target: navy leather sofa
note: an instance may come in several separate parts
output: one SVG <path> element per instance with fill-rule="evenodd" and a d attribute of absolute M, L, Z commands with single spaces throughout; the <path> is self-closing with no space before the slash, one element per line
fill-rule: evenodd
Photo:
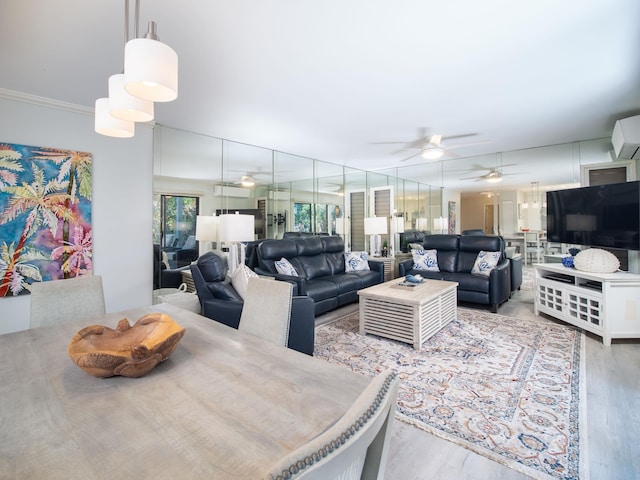
<path fill-rule="evenodd" d="M 400 276 L 419 274 L 423 277 L 431 279 L 454 281 L 459 283 L 457 294 L 459 301 L 491 305 L 492 313 L 497 313 L 498 306 L 508 300 L 511 294 L 511 278 L 510 261 L 506 257 L 504 247 L 504 240 L 498 236 L 474 235 L 459 235 L 444 234 L 440 235 L 426 235 L 422 243 L 425 250 L 436 249 L 439 272 L 413 269 L 413 260 L 409 259 L 400 263 L 398 267 Z M 498 251 L 502 252 L 501 260 L 488 276 L 473 274 L 471 272 L 477 256 L 480 251 Z"/>
<path fill-rule="evenodd" d="M 315 236 L 261 241 L 257 247 L 259 265 L 254 271 L 259 274 L 273 276 L 277 279 L 296 283 L 299 295 L 305 295 L 313 299 L 315 316 L 358 300 L 357 290 L 384 282 L 384 263 L 369 259 L 370 270 L 345 273 L 344 240 L 338 236 Z M 286 257 L 298 272 L 298 276 L 291 276 L 278 273 L 274 262 Z"/>
<path fill-rule="evenodd" d="M 202 314 L 206 317 L 237 329 L 239 324 L 243 306 L 243 300 L 227 279 L 227 259 L 216 252 L 207 252 L 198 258 L 197 262 L 190 266 L 195 286 L 202 308 Z M 313 356 L 315 335 L 315 320 L 313 302 L 307 296 L 294 296 L 292 300 L 290 325 L 288 341 L 288 348 Z"/>
<path fill-rule="evenodd" d="M 400 242 L 400 251 L 407 254 L 410 250 L 409 244 L 414 243 L 422 243 L 426 235 L 430 235 L 432 232 L 425 230 L 407 230 L 399 234 Z"/>

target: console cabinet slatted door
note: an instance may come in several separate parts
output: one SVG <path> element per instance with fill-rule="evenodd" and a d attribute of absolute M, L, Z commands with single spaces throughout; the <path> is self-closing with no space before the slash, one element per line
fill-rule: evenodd
<path fill-rule="evenodd" d="M 640 275 L 624 272 L 607 273 L 603 274 L 584 272 L 555 263 L 535 264 L 535 295 L 534 310 L 537 315 L 543 313 L 602 337 L 604 345 L 611 346 L 611 340 L 619 338 L 640 338 L 640 298 L 637 294 L 640 290 Z"/>

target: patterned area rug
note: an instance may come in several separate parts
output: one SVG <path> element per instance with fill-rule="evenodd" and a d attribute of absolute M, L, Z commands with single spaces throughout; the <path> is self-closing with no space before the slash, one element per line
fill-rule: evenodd
<path fill-rule="evenodd" d="M 537 479 L 569 479 L 588 478 L 580 462 L 586 463 L 586 458 L 580 455 L 581 433 L 587 431 L 581 424 L 586 417 L 585 399 L 581 350 L 584 339 L 580 331 L 568 326 L 517 319 L 459 307 L 458 317 L 416 351 L 410 345 L 370 335 L 363 336 L 358 333 L 358 313 L 352 314 L 334 322 L 317 327 L 315 356 L 370 376 L 388 368 L 396 370 L 401 380 L 396 418 L 449 440 Z"/>
<path fill-rule="evenodd" d="M 523 282 L 522 280 L 521 290 L 527 291 L 531 291 L 534 289 L 535 279 L 535 272 L 532 266 L 526 264 L 523 268 Z"/>

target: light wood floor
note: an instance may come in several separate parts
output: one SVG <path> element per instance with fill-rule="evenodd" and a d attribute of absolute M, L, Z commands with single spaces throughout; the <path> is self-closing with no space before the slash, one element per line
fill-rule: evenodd
<path fill-rule="evenodd" d="M 605 347 L 599 337 L 588 334 L 586 339 L 587 435 L 589 475 L 580 478 L 594 480 L 613 480 L 640 479 L 640 340 L 614 340 L 611 347 Z M 386 480 L 410 480 L 423 479 L 446 480 L 510 480 L 525 479 L 529 477 L 468 450 L 396 420 L 393 429 L 386 475 Z M 536 317 L 533 312 L 533 291 L 518 291 L 508 302 L 499 308 L 499 314 L 520 318 L 535 319 L 542 322 L 555 322 L 551 317 L 544 316 Z M 322 322 L 329 321 L 333 316 L 326 315 L 317 319 Z M 337 317 L 346 314 L 343 310 L 333 314 Z"/>

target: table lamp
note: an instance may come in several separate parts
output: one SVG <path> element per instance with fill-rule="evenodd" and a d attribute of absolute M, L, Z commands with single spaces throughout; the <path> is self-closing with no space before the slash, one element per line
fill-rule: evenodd
<path fill-rule="evenodd" d="M 434 227 L 434 231 L 436 231 L 441 234 L 447 225 L 447 219 L 443 217 L 434 217 L 433 220 Z"/>
<path fill-rule="evenodd" d="M 200 242 L 207 242 L 209 243 L 218 241 L 218 218 L 214 216 L 197 215 L 196 220 L 196 240 Z M 209 248 L 203 248 L 204 252 L 211 250 L 211 245 L 208 244 Z"/>
<path fill-rule="evenodd" d="M 381 256 L 381 234 L 388 234 L 387 223 L 387 217 L 368 217 L 364 219 L 364 231 L 365 235 L 370 235 L 370 252 L 372 256 Z"/>
<path fill-rule="evenodd" d="M 219 216 L 218 225 L 218 237 L 219 241 L 229 243 L 229 254 L 228 258 L 229 268 L 229 274 L 232 275 L 240 263 L 244 263 L 245 250 L 244 246 L 241 242 L 253 241 L 255 238 L 254 216 L 236 213 L 234 214 L 224 214 Z"/>

